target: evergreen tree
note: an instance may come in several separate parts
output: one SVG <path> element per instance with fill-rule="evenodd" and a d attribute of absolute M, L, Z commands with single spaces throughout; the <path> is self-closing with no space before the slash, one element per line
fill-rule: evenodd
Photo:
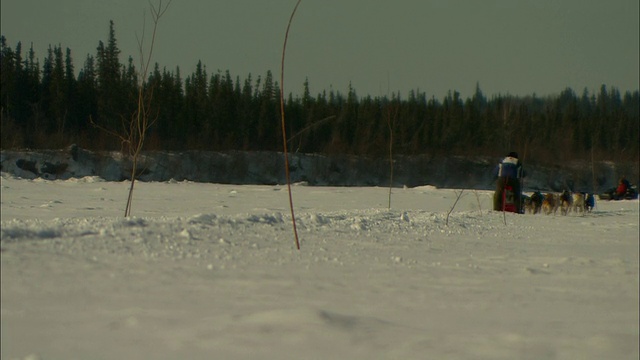
<path fill-rule="evenodd" d="M 266 150 L 275 150 L 279 149 L 280 139 L 279 132 L 279 116 L 278 107 L 279 99 L 277 96 L 277 89 L 274 83 L 271 71 L 267 71 L 261 91 L 259 95 L 259 108 L 257 130 L 257 140 L 261 149 Z"/>
<path fill-rule="evenodd" d="M 84 67 L 80 70 L 77 80 L 77 105 L 78 120 L 77 125 L 78 137 L 77 142 L 79 146 L 88 146 L 89 144 L 85 142 L 88 136 L 81 136 L 91 134 L 90 138 L 95 138 L 97 132 L 92 127 L 88 126 L 90 119 L 97 119 L 98 115 L 98 96 L 97 73 L 95 66 L 95 58 L 91 55 L 87 55 L 84 63 Z"/>
<path fill-rule="evenodd" d="M 115 34 L 114 22 L 110 20 L 108 41 L 106 47 L 101 40 L 97 49 L 97 74 L 98 124 L 108 130 L 116 133 L 123 129 L 125 118 L 129 116 L 127 112 L 123 107 L 129 101 L 129 95 L 123 85 L 121 65 L 119 61 L 119 57 L 120 51 L 117 45 Z"/>
<path fill-rule="evenodd" d="M 185 125 L 188 130 L 187 141 L 197 147 L 201 147 L 205 144 L 211 146 L 213 133 L 212 135 L 211 123 L 208 118 L 209 113 L 207 108 L 208 100 L 207 72 L 200 60 L 196 67 L 195 73 L 185 79 Z"/>

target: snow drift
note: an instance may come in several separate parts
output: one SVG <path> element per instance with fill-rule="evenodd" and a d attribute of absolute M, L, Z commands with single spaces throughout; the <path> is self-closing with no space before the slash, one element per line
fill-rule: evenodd
<path fill-rule="evenodd" d="M 388 188 L 293 186 L 301 250 L 294 246 L 286 189 L 279 185 L 232 185 L 176 181 L 139 183 L 135 188 L 132 218 L 122 218 L 129 182 L 111 182 L 95 176 L 52 181 L 41 178 L 22 179 L 3 172 L 1 182 L 1 359 L 256 359 L 599 359 L 637 359 L 639 330 L 638 296 L 638 201 L 599 202 L 592 213 L 563 216 L 520 215 L 489 211 L 492 192 L 465 190 L 447 222 L 447 214 L 459 192 L 427 186 L 393 189 L 390 209 Z"/>

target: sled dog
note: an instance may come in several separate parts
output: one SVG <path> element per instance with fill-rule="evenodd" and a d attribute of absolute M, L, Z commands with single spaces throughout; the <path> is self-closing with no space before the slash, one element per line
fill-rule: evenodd
<path fill-rule="evenodd" d="M 561 214 L 566 216 L 571 209 L 573 204 L 573 198 L 571 192 L 570 192 L 566 190 L 560 195 L 560 200 Z"/>
<path fill-rule="evenodd" d="M 585 211 L 587 212 L 591 212 L 593 209 L 595 205 L 595 198 L 593 194 L 586 194 L 585 199 Z"/>
<path fill-rule="evenodd" d="M 552 213 L 556 214 L 555 213 L 557 210 L 556 199 L 555 195 L 551 193 L 547 193 L 546 195 L 545 193 L 544 199 L 542 203 L 542 210 L 546 215 L 550 215 Z"/>
<path fill-rule="evenodd" d="M 530 200 L 533 214 L 538 214 L 541 210 L 542 204 L 544 200 L 544 197 L 540 191 L 535 191 L 531 196 Z"/>
<path fill-rule="evenodd" d="M 585 202 L 585 193 L 577 192 L 573 194 L 572 198 L 573 204 L 573 212 L 577 213 L 581 213 L 584 214 L 586 205 Z"/>

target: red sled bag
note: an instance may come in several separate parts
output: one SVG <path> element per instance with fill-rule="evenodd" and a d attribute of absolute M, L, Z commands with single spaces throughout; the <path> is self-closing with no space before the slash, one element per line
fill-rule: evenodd
<path fill-rule="evenodd" d="M 502 202 L 503 206 L 503 211 L 518 213 L 519 212 L 516 206 L 515 197 L 512 186 L 508 185 L 505 185 L 503 192 Z"/>

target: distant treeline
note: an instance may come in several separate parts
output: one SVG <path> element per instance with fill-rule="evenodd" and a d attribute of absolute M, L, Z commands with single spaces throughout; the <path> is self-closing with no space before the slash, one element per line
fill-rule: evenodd
<path fill-rule="evenodd" d="M 108 43 L 99 42 L 96 54 L 87 56 L 77 77 L 70 50 L 51 45 L 41 67 L 32 47 L 24 55 L 20 41 L 13 50 L 1 37 L 1 148 L 6 149 L 29 148 L 33 149 L 62 148 L 74 143 L 81 147 L 93 150 L 121 150 L 121 141 L 110 132 L 122 132 L 137 107 L 138 86 L 142 83 L 153 92 L 153 124 L 148 133 L 145 149 L 149 150 L 280 151 L 282 147 L 279 85 L 270 71 L 263 76 L 233 77 L 228 71 L 209 73 L 200 61 L 194 72 L 183 79 L 178 67 L 173 72 L 157 65 L 144 81 L 140 81 L 133 56 L 124 65 L 120 61 L 114 28 L 111 22 Z M 585 159 L 637 161 L 639 152 L 640 98 L 638 91 L 622 93 L 603 84 L 596 95 L 584 90 L 578 95 L 569 87 L 558 94 L 546 97 L 498 95 L 486 99 L 478 84 L 472 97 L 463 100 L 457 91 L 449 91 L 442 99 L 413 90 L 406 96 L 396 93 L 381 97 L 359 96 L 351 86 L 343 93 L 331 90 L 312 96 L 306 81 L 302 86 L 302 95 L 286 95 L 285 110 L 290 152 L 357 154 L 371 157 L 421 154 L 485 155 L 498 156 L 512 150 L 526 152 L 528 159 L 549 162 Z"/>

